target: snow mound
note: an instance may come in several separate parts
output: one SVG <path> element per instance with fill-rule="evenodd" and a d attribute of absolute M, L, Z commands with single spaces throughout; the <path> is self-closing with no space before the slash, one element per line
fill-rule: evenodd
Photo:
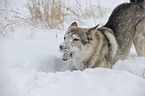
<path fill-rule="evenodd" d="M 145 57 L 129 57 L 129 58 L 122 61 L 123 60 L 120 60 L 115 64 L 113 68 L 116 69 L 121 70 L 128 71 L 136 75 L 143 76 L 143 73 L 145 76 Z"/>

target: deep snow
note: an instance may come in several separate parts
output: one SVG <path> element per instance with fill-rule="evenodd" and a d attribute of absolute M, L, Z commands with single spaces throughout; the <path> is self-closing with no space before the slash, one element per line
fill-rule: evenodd
<path fill-rule="evenodd" d="M 123 60 L 119 60 L 113 67 L 113 69 L 101 68 L 96 68 L 92 69 L 90 68 L 83 71 L 75 71 L 71 72 L 71 64 L 67 62 L 63 62 L 61 59 L 62 53 L 60 53 L 58 48 L 59 44 L 63 41 L 63 36 L 69 25 L 67 23 L 65 26 L 65 30 L 51 29 L 51 30 L 39 28 L 34 28 L 26 23 L 22 24 L 24 25 L 19 26 L 15 26 L 13 34 L 10 34 L 6 37 L 0 37 L 0 96 L 145 96 L 145 57 L 141 57 L 137 56 L 134 47 L 132 46 L 130 53 L 127 59 Z M 123 2 L 126 2 L 126 0 L 108 0 L 100 0 L 103 7 L 110 8 L 106 17 L 97 19 L 96 22 L 103 24 L 105 23 L 111 11 L 114 7 Z M 8 1 L 12 8 L 21 10 L 23 9 L 23 5 L 27 1 L 23 0 L 16 3 L 15 4 L 16 0 L 2 0 L 0 4 L 2 5 L 0 8 L 4 8 L 4 1 Z M 88 24 L 80 26 L 87 27 L 93 26 L 94 23 L 92 19 L 84 21 Z M 9 29 L 6 30 L 11 33 Z"/>

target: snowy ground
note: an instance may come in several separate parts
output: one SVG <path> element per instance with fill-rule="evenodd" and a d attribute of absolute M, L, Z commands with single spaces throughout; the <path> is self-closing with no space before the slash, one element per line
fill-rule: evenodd
<path fill-rule="evenodd" d="M 127 59 L 123 60 L 119 60 L 113 67 L 113 69 L 101 68 L 87 69 L 83 71 L 76 71 L 70 72 L 71 65 L 66 62 L 61 61 L 61 54 L 58 49 L 59 44 L 63 41 L 63 36 L 69 25 L 66 25 L 64 30 L 53 29 L 49 30 L 38 28 L 33 28 L 25 23 L 24 25 L 20 26 L 15 26 L 13 34 L 6 37 L 0 37 L 0 96 L 145 96 L 145 57 L 138 57 L 133 46 Z M 121 3 L 127 0 L 115 0 L 117 1 L 110 0 L 110 2 L 107 0 L 101 0 L 101 6 L 110 8 L 112 11 L 115 6 Z M 20 2 L 15 3 L 16 0 L 12 0 L 8 0 L 9 4 L 11 4 L 11 7 L 15 9 L 20 8 L 21 11 L 23 9 L 22 5 L 26 2 L 21 2 L 18 0 Z M 106 22 L 103 18 L 95 21 L 102 24 Z M 89 22 L 87 26 L 94 26 L 93 20 L 88 20 Z M 4 8 L 4 1 L 8 1 L 6 0 L 2 0 L 0 4 L 2 5 L 0 9 Z M 24 1 L 26 0 L 21 0 Z M 18 5 L 16 6 L 13 5 Z M 104 17 L 107 18 L 109 17 Z M 83 21 L 86 22 L 88 21 Z"/>

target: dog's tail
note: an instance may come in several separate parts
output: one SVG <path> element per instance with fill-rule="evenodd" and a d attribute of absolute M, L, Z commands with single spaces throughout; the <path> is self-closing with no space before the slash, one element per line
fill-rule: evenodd
<path fill-rule="evenodd" d="M 144 2 L 144 0 L 130 0 L 130 2 Z"/>

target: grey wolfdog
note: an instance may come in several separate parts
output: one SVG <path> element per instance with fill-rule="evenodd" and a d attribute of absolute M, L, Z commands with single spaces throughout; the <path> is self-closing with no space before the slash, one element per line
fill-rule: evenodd
<path fill-rule="evenodd" d="M 65 61 L 71 58 L 74 68 L 78 70 L 83 70 L 86 68 L 103 67 L 112 68 L 112 66 L 117 60 L 121 60 L 125 59 L 128 55 L 133 42 L 135 46 L 138 55 L 141 56 L 145 56 L 145 9 L 145 5 L 144 0 L 131 0 L 131 2 L 129 3 L 125 3 L 118 6 L 114 9 L 107 23 L 103 26 L 99 28 L 98 29 L 98 25 L 94 27 L 90 28 L 79 28 L 76 22 L 72 23 L 65 34 L 64 38 L 64 42 L 59 46 L 61 51 L 63 52 L 63 60 Z"/>

